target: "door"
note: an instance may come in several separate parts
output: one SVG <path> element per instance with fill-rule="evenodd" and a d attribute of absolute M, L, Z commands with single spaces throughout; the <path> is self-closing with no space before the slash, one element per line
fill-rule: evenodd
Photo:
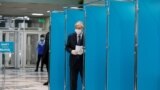
<path fill-rule="evenodd" d="M 26 37 L 27 35 L 26 46 L 27 44 L 26 49 L 26 65 L 27 63 L 26 67 L 35 67 L 36 66 L 37 56 L 37 44 L 39 35 L 37 34 L 27 34 Z"/>

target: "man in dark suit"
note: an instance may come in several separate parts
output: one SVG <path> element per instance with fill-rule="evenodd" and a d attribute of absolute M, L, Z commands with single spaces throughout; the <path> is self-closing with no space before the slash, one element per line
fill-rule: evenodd
<path fill-rule="evenodd" d="M 73 90 L 77 90 L 77 86 L 78 74 L 80 73 L 82 79 L 83 81 L 83 60 L 84 56 L 83 53 L 84 39 L 83 30 L 84 26 L 82 22 L 80 21 L 78 21 L 75 25 L 75 33 L 72 34 L 68 36 L 67 46 L 66 47 L 67 50 L 70 54 L 70 89 Z"/>
<path fill-rule="evenodd" d="M 48 85 L 49 79 L 49 31 L 46 35 L 45 42 L 44 52 L 43 59 L 42 58 L 43 66 L 45 64 L 47 69 L 48 75 L 48 80 L 45 84 L 44 82 L 44 85 Z"/>

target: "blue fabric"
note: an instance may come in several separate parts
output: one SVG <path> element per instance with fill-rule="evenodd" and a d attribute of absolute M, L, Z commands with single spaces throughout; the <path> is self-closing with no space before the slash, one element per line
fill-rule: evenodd
<path fill-rule="evenodd" d="M 134 90 L 134 32 L 135 14 L 134 3 L 132 2 L 114 2 L 114 1 L 110 3 L 110 8 L 109 27 L 109 40 L 108 45 L 109 43 L 108 58 L 108 76 L 107 74 L 108 80 L 108 90 Z M 145 90 L 147 89 L 142 89 Z"/>
<path fill-rule="evenodd" d="M 107 35 L 107 8 L 103 6 L 88 6 L 85 8 L 86 12 L 86 18 L 85 41 L 85 45 L 86 49 L 85 58 L 85 89 L 88 90 L 105 90 L 106 82 L 106 64 L 107 59 L 106 55 L 107 55 L 106 51 Z"/>
<path fill-rule="evenodd" d="M 44 51 L 44 45 L 45 45 L 44 41 L 39 41 L 38 46 L 38 55 L 42 55 Z"/>
<path fill-rule="evenodd" d="M 64 84 L 65 76 L 64 78 L 65 72 L 65 48 L 64 50 L 65 44 L 65 29 L 64 31 L 65 23 L 65 17 L 64 12 L 52 12 L 51 17 L 51 23 L 52 27 L 51 25 L 50 38 L 50 51 L 51 49 L 50 56 L 50 77 L 51 75 L 50 80 L 50 90 L 64 90 Z"/>
<path fill-rule="evenodd" d="M 138 90 L 160 90 L 160 0 L 140 0 L 139 3 L 139 23 L 138 42 L 138 79 Z"/>

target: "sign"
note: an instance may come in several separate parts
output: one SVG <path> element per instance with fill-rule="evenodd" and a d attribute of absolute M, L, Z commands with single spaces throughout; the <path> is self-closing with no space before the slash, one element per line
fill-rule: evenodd
<path fill-rule="evenodd" d="M 0 42 L 0 53 L 13 53 L 14 51 L 14 42 Z"/>
<path fill-rule="evenodd" d="M 38 21 L 40 23 L 45 23 L 45 19 L 43 18 L 39 18 Z"/>

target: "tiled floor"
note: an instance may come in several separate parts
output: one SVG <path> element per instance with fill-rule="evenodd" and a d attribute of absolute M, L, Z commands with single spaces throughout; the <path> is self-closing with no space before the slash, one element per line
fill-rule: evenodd
<path fill-rule="evenodd" d="M 43 83 L 47 81 L 48 77 L 47 79 L 47 73 L 46 71 L 42 72 L 34 72 L 34 68 L 28 68 L 24 69 L 6 69 L 5 72 L 1 69 L 0 70 L 0 90 L 48 90 L 48 86 L 43 86 Z"/>

